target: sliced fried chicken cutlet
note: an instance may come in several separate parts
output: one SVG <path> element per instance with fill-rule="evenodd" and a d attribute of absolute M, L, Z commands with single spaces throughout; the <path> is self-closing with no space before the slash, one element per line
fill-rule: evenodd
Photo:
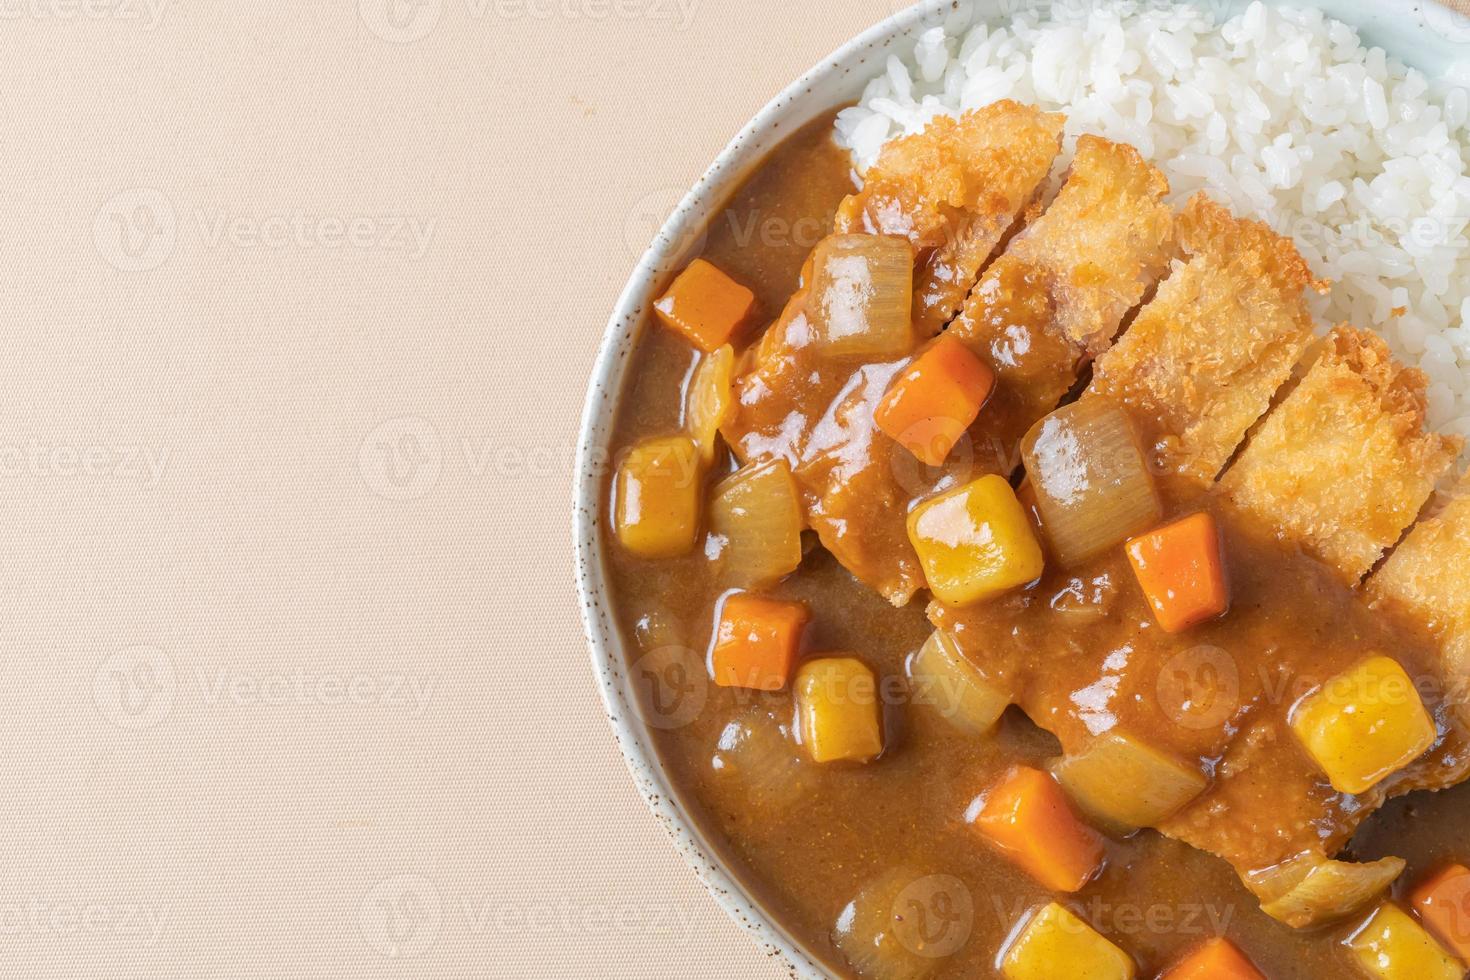
<path fill-rule="evenodd" d="M 1173 215 L 1163 198 L 1169 193 L 1166 178 L 1129 146 L 1085 135 L 1078 140 L 1076 157 L 1061 190 L 1045 212 L 1012 240 L 1003 254 L 990 266 L 948 331 L 982 357 L 997 375 L 996 391 L 972 434 L 993 453 L 1013 464 L 1016 443 L 1034 423 L 1055 408 L 1074 385 L 1083 366 L 1110 345 L 1126 315 L 1135 308 L 1166 269 L 1173 249 Z"/>
<path fill-rule="evenodd" d="M 1060 150 L 1064 116 L 1003 100 L 958 118 L 938 116 L 923 132 L 890 142 L 864 177 L 864 190 L 848 198 L 838 211 L 835 232 L 891 235 L 908 238 L 921 257 L 914 290 L 914 324 L 921 337 L 934 337 L 958 311 L 983 268 L 1017 220 L 1039 196 Z"/>
<path fill-rule="evenodd" d="M 1397 606 L 1425 622 L 1441 644 L 1445 676 L 1454 684 L 1454 694 L 1470 699 L 1470 475 L 1464 476 L 1438 513 L 1421 521 L 1393 553 L 1390 559 L 1366 582 L 1369 593 L 1380 603 Z"/>
<path fill-rule="evenodd" d="M 1241 443 L 1248 429 L 1266 413 L 1271 401 L 1311 342 L 1314 328 L 1303 289 L 1325 290 L 1291 242 L 1259 222 L 1239 219 L 1201 193 L 1190 200 L 1177 222 L 1181 251 L 1186 258 L 1161 285 L 1154 299 L 1139 313 L 1124 336 L 1097 361 L 1086 397 L 1108 397 L 1130 409 L 1163 468 L 1204 484 L 1212 483 Z"/>
<path fill-rule="evenodd" d="M 1378 335 L 1340 327 L 1327 338 L 1323 351 L 1299 385 L 1269 417 L 1222 480 L 1221 487 L 1243 509 L 1265 519 L 1337 570 L 1348 583 L 1356 584 L 1411 525 L 1460 451 L 1459 441 L 1425 432 L 1427 377 L 1396 363 Z"/>
<path fill-rule="evenodd" d="M 854 364 L 823 357 L 798 296 L 755 351 L 750 368 L 737 382 L 737 411 L 725 434 L 744 461 L 780 454 L 792 464 L 806 497 L 808 519 L 824 545 L 849 571 L 897 605 L 905 605 L 925 583 L 905 526 L 909 504 L 959 482 L 1014 469 L 1017 441 L 1034 422 L 1054 408 L 1073 384 L 1083 364 L 1114 337 L 1122 320 L 1166 267 L 1172 246 L 1172 213 L 1163 202 L 1168 182 L 1132 148 L 1086 136 L 1053 204 L 1015 236 L 981 279 L 949 331 L 987 361 L 996 376 L 995 394 L 945 466 L 930 470 L 873 425 L 873 410 L 906 360 L 888 364 Z M 1006 199 L 1020 208 L 1021 195 Z"/>

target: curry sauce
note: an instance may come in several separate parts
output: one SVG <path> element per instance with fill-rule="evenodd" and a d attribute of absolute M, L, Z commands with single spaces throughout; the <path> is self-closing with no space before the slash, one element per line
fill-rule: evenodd
<path fill-rule="evenodd" d="M 790 690 L 760 691 L 711 683 L 708 663 L 722 600 L 733 591 L 707 546 L 677 557 L 649 559 L 628 554 L 607 530 L 615 606 L 651 730 L 682 804 L 782 928 L 839 976 L 996 976 L 1001 956 L 1042 905 L 1059 900 L 1154 977 L 1210 937 L 1227 936 L 1269 978 L 1352 976 L 1343 940 L 1363 915 L 1297 930 L 1267 915 L 1236 871 L 1270 868 L 1313 846 L 1341 860 L 1407 859 L 1399 890 L 1445 862 L 1470 858 L 1457 812 L 1470 788 L 1394 797 L 1467 763 L 1455 692 L 1427 685 L 1421 694 L 1435 726 L 1435 746 L 1413 769 L 1360 795 L 1333 791 L 1287 728 L 1291 710 L 1317 687 L 1372 652 L 1390 654 L 1414 677 L 1438 678 L 1438 640 L 1420 617 L 1390 601 L 1373 602 L 1331 566 L 1207 480 L 1169 465 L 1163 450 L 1154 454 L 1164 519 L 1207 510 L 1218 524 L 1231 587 L 1228 615 L 1177 634 L 1161 631 L 1121 548 L 1064 568 L 1052 558 L 1038 581 L 990 601 L 958 607 L 893 602 L 858 579 L 843 546 L 806 531 L 799 568 L 761 593 L 811 610 L 801 655 L 854 657 L 873 671 L 882 727 L 882 754 L 871 762 L 814 764 L 796 746 L 797 708 Z M 1106 834 L 1100 869 L 1079 891 L 1060 897 L 983 842 L 973 822 L 987 790 L 1017 764 L 1041 770 L 1113 729 L 1126 731 L 1207 774 L 1210 788 L 1153 829 Z M 831 142 L 831 118 L 824 116 L 778 148 L 708 226 L 703 257 L 754 293 L 761 320 L 786 330 L 800 313 L 791 300 L 804 286 L 803 264 L 856 188 L 848 155 Z M 789 386 L 790 401 L 773 403 L 737 393 L 746 424 L 707 483 L 759 456 L 785 456 L 806 487 L 838 481 L 846 452 L 863 473 L 871 443 L 849 438 L 818 473 L 794 451 L 790 432 L 817 426 L 859 378 L 881 396 L 903 361 L 841 369 L 798 349 L 765 384 Z M 839 519 L 855 526 L 885 526 L 901 551 L 908 503 L 986 473 L 1013 476 L 1019 464 L 1015 444 L 1031 422 L 1002 385 L 991 404 L 1005 437 L 969 445 L 939 468 L 885 458 L 882 482 L 861 485 Z M 615 448 L 680 431 L 699 354 L 678 336 L 650 325 L 640 338 L 620 409 Z M 912 660 L 938 626 L 951 634 L 980 675 L 1013 695 L 1013 705 L 987 737 L 962 731 L 916 696 Z M 1011 328 L 1040 316 L 1005 315 L 1040 290 L 1020 263 L 997 264 L 1007 299 L 1004 305 L 971 296 L 972 318 L 998 317 L 994 335 L 1024 355 L 1031 339 L 1078 363 L 1098 352 L 1037 328 L 1024 337 Z M 863 927 L 863 895 L 910 910 L 898 966 L 869 964 L 843 944 L 844 931 Z M 849 410 L 871 416 L 871 397 L 857 397 Z M 824 501 L 807 489 L 803 505 L 819 513 Z M 736 347 L 761 341 L 750 326 Z M 1143 297 L 1142 283 L 1115 318 Z"/>

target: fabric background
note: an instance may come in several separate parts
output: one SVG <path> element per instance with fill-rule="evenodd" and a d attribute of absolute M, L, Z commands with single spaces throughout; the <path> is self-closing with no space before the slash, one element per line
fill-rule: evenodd
<path fill-rule="evenodd" d="M 787 81 L 903 0 L 780 3 L 723 0 L 0 0 L 0 523 L 0 973 L 0 977 L 49 978 L 775 977 L 779 974 L 705 895 L 635 795 L 596 700 L 571 586 L 569 494 L 576 425 L 594 349 L 616 294 L 661 218 L 745 120 Z"/>
<path fill-rule="evenodd" d="M 0 977 L 41 978 L 760 977 L 777 973 L 699 887 L 636 795 L 600 709 L 574 604 L 569 517 L 574 435 L 595 348 L 617 293 L 662 216 L 759 105 L 844 39 L 888 14 L 889 0 L 786 4 L 719 0 L 0 0 L 0 522 Z"/>

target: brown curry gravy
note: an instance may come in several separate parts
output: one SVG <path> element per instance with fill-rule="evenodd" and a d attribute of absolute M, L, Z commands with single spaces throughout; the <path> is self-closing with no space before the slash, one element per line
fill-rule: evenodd
<path fill-rule="evenodd" d="M 700 710 L 655 730 L 655 743 L 685 809 L 781 927 L 839 976 L 852 975 L 830 937 L 840 912 L 868 883 L 900 865 L 961 880 L 973 901 L 972 932 L 959 952 L 937 962 L 933 978 L 992 976 L 998 953 L 1024 913 L 1056 897 L 988 849 L 962 816 L 973 798 L 1013 763 L 1043 766 L 1060 752 L 1058 742 L 1012 707 L 994 738 L 967 737 L 931 711 L 894 704 L 885 711 L 885 755 L 867 766 L 803 766 L 799 805 L 754 804 L 742 780 L 716 767 L 721 732 L 755 705 L 789 718 L 791 696 L 722 689 L 695 677 L 687 681 Z M 1148 830 L 1126 840 L 1111 840 L 1105 870 L 1079 894 L 1059 898 L 1137 959 L 1141 976 L 1154 976 L 1207 937 L 1227 934 L 1271 978 L 1347 976 L 1353 969 L 1338 943 L 1361 916 L 1317 932 L 1297 932 L 1265 916 L 1226 862 Z M 1265 538 L 1228 513 L 1225 517 L 1234 606 L 1225 620 L 1182 637 L 1183 647 L 1228 649 L 1249 687 L 1281 661 L 1320 663 L 1324 650 L 1388 650 L 1408 664 L 1428 655 L 1424 637 L 1331 579 L 1316 563 Z M 769 321 L 797 287 L 800 266 L 853 186 L 847 154 L 831 143 L 831 116 L 817 119 L 778 148 L 710 224 L 704 256 L 755 291 Z M 1097 560 L 1081 570 L 1051 571 L 1039 586 L 966 616 L 976 625 L 1004 623 L 990 670 L 1046 664 L 1047 691 L 1031 696 L 1028 710 L 1046 712 L 1048 699 L 1087 688 L 1101 680 L 1098 658 L 1077 657 L 1056 617 L 1034 618 L 1025 610 L 1067 590 L 1071 580 L 1110 580 L 1112 595 L 1106 617 L 1079 616 L 1076 629 L 1090 631 L 1089 647 L 1102 649 L 1101 630 L 1165 666 L 1180 650 L 1154 641 L 1122 555 Z M 806 602 L 813 613 L 807 648 L 814 653 L 845 651 L 865 661 L 901 698 L 905 664 L 932 630 L 921 599 L 900 610 L 857 582 L 821 548 L 812 548 L 800 569 L 770 594 Z M 615 612 L 633 658 L 675 644 L 702 663 L 720 593 L 702 553 L 656 563 L 629 557 L 607 533 Z M 1411 796 L 1389 803 L 1363 825 L 1343 856 L 1364 861 L 1393 853 L 1410 861 L 1400 887 L 1442 861 L 1468 856 L 1456 809 L 1470 803 L 1470 787 Z M 614 449 L 679 430 L 684 387 L 696 356 L 682 340 L 650 324 L 642 333 L 620 409 Z M 1161 679 L 1158 691 L 1115 691 L 1107 703 L 1137 732 L 1173 731 L 1174 748 L 1211 752 L 1214 732 L 1176 723 L 1180 689 Z M 1270 791 L 1287 808 L 1300 788 L 1284 785 Z M 1193 509 L 1186 493 L 1175 490 L 1170 511 Z M 1079 722 L 1058 712 L 1061 733 Z"/>

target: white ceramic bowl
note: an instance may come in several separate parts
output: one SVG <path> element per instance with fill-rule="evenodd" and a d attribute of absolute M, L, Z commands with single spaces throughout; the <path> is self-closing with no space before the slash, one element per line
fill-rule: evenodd
<path fill-rule="evenodd" d="M 672 835 L 678 848 L 722 906 L 749 931 L 766 952 L 783 958 L 797 977 L 824 978 L 829 974 L 754 902 L 685 812 L 657 757 L 630 678 L 622 640 L 610 611 L 601 529 L 608 516 L 604 480 L 616 410 L 638 336 L 657 290 L 671 272 L 692 259 L 706 222 L 777 143 L 816 115 L 857 100 L 865 84 L 929 16 L 951 5 L 952 0 L 928 0 L 900 12 L 847 43 L 784 90 L 744 127 L 677 207 L 641 259 L 611 315 L 592 374 L 581 427 L 574 492 L 576 572 L 585 631 L 608 717 L 634 780 L 654 814 Z M 1312 5 L 1358 28 L 1366 40 L 1433 76 L 1455 59 L 1470 59 L 1470 19 L 1430 0 L 1323 0 Z M 1018 0 L 977 0 L 976 16 L 995 21 L 1018 8 Z M 1216 10 L 1245 6 L 1244 0 L 1195 0 Z"/>

